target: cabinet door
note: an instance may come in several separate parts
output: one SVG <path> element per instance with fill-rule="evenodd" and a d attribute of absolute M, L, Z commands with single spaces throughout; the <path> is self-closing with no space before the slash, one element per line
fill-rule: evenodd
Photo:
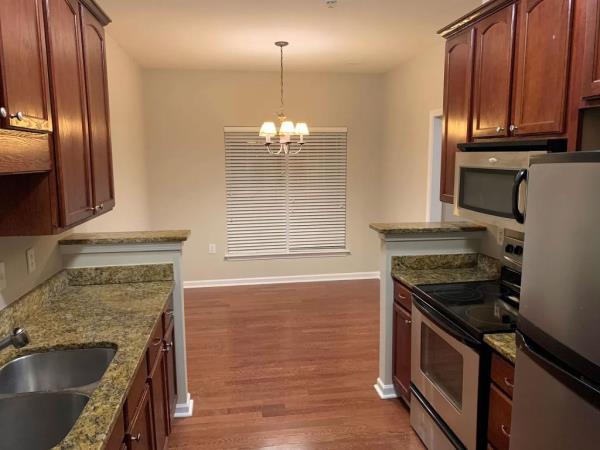
<path fill-rule="evenodd" d="M 393 381 L 398 394 L 408 401 L 410 401 L 410 393 L 411 345 L 411 313 L 396 303 L 394 303 L 393 328 Z"/>
<path fill-rule="evenodd" d="M 44 18 L 43 17 L 42 0 L 1 0 L 0 6 L 0 70 L 2 97 L 1 107 L 5 108 L 6 117 L 2 117 L 2 126 L 15 129 L 27 129 L 39 131 L 51 131 L 51 120 L 46 51 Z"/>
<path fill-rule="evenodd" d="M 83 52 L 85 71 L 89 133 L 89 140 L 92 172 L 94 204 L 98 207 L 98 212 L 104 212 L 110 210 L 114 205 L 114 194 L 109 115 L 108 88 L 106 66 L 106 50 L 104 29 L 98 21 L 85 7 L 81 5 L 81 14 L 83 45 Z"/>
<path fill-rule="evenodd" d="M 147 385 L 131 422 L 126 437 L 130 450 L 154 450 L 153 432 L 153 424 L 152 405 L 148 387 Z"/>
<path fill-rule="evenodd" d="M 588 98 L 600 96 L 600 6 L 600 0 L 587 0 L 586 13 L 585 46 L 583 65 L 583 79 L 582 94 L 584 98 Z"/>
<path fill-rule="evenodd" d="M 510 104 L 513 66 L 514 46 L 515 5 L 511 5 L 478 23 L 475 27 L 475 56 L 473 102 L 473 137 L 501 137 L 508 136 L 510 121 Z"/>
<path fill-rule="evenodd" d="M 523 0 L 519 6 L 518 46 L 515 79 L 515 98 L 513 111 L 513 134 L 518 135 L 541 134 L 559 134 L 563 132 L 566 112 L 571 32 L 572 0 Z"/>
<path fill-rule="evenodd" d="M 88 142 L 84 71 L 81 50 L 81 42 L 79 12 L 79 6 L 77 0 L 45 0 L 49 49 L 51 89 L 53 106 L 55 150 L 62 226 L 69 226 L 92 216 L 94 211 L 93 204 L 89 147 Z"/>
<path fill-rule="evenodd" d="M 174 417 L 177 399 L 177 389 L 176 370 L 175 351 L 174 328 L 172 325 L 165 335 L 165 361 L 167 380 L 167 391 L 166 389 L 168 403 L 169 421 L 169 435 L 172 429 L 172 420 Z"/>
<path fill-rule="evenodd" d="M 441 201 L 451 203 L 453 202 L 454 184 L 455 156 L 458 144 L 468 142 L 471 137 L 471 94 L 473 59 L 473 29 L 461 33 L 449 39 L 446 44 L 445 68 L 444 103 L 444 120 L 442 144 Z"/>
<path fill-rule="evenodd" d="M 169 414 L 167 398 L 167 377 L 166 373 L 167 367 L 164 355 L 167 354 L 161 351 L 153 369 L 150 378 L 151 396 L 152 404 L 155 442 L 157 450 L 162 450 L 166 448 L 167 437 L 169 424 Z"/>

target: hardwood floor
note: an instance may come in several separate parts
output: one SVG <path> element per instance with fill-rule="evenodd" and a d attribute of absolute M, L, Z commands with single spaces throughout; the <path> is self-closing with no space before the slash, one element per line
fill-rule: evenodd
<path fill-rule="evenodd" d="M 170 449 L 279 449 L 294 450 L 317 449 L 422 449 L 420 442 L 410 427 L 408 411 L 398 400 L 381 401 L 372 387 L 378 374 L 378 282 L 374 280 L 359 281 L 252 286 L 185 290 L 189 385 L 194 403 L 194 417 L 177 420 L 169 445 Z"/>

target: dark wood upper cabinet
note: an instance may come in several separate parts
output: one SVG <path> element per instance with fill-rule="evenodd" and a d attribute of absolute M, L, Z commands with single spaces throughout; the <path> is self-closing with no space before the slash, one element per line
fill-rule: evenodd
<path fill-rule="evenodd" d="M 474 28 L 475 32 L 475 56 L 473 98 L 473 116 L 472 133 L 474 138 L 497 137 L 505 137 L 509 135 L 510 117 L 510 107 L 513 65 L 515 17 L 516 5 L 510 5 L 476 24 Z"/>
<path fill-rule="evenodd" d="M 398 395 L 408 403 L 410 402 L 411 341 L 411 328 L 412 324 L 411 317 L 411 313 L 399 304 L 394 301 L 393 316 L 393 383 Z"/>
<path fill-rule="evenodd" d="M 600 0 L 587 0 L 586 6 L 585 45 L 583 64 L 583 76 L 582 97 L 587 98 L 600 97 Z"/>
<path fill-rule="evenodd" d="M 454 190 L 454 171 L 455 155 L 458 144 L 468 142 L 471 137 L 471 94 L 473 67 L 473 49 L 474 31 L 470 29 L 449 38 L 446 43 L 445 60 L 444 113 L 444 121 L 442 143 L 442 157 L 441 190 L 440 197 L 441 201 L 452 203 Z"/>
<path fill-rule="evenodd" d="M 514 136 L 540 134 L 559 134 L 565 132 L 565 125 L 571 37 L 572 0 L 522 0 L 519 4 L 518 46 L 515 73 L 513 120 L 512 129 Z"/>
<path fill-rule="evenodd" d="M 46 18 L 49 47 L 50 73 L 54 123 L 54 139 L 62 226 L 68 227 L 92 216 L 95 210 L 93 201 L 90 152 L 89 147 L 85 76 L 82 52 L 79 4 L 77 0 L 45 0 Z"/>
<path fill-rule="evenodd" d="M 92 167 L 93 191 L 93 204 L 98 206 L 99 212 L 113 208 L 115 203 L 114 192 L 109 113 L 108 86 L 106 64 L 106 46 L 104 29 L 99 21 L 82 5 L 81 14 L 83 45 L 83 51 L 85 70 L 89 132 L 89 139 Z"/>
<path fill-rule="evenodd" d="M 46 51 L 46 39 L 42 4 L 42 0 L 1 0 L 0 5 L 0 52 L 1 104 L 0 117 L 3 127 L 19 130 L 32 130 L 42 132 L 52 131 Z"/>

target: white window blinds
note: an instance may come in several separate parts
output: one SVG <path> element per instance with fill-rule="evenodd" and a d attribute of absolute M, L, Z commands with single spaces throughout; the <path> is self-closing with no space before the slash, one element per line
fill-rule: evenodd
<path fill-rule="evenodd" d="M 279 256 L 346 252 L 346 202 L 347 130 L 342 128 L 311 129 L 311 135 L 306 137 L 302 151 L 296 155 L 269 155 L 256 128 L 225 128 L 226 185 L 227 195 L 227 257 Z"/>

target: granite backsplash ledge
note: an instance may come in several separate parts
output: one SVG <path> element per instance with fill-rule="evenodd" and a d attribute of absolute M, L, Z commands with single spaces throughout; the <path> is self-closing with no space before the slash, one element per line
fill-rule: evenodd
<path fill-rule="evenodd" d="M 407 256 L 400 256 L 392 257 L 392 276 L 409 287 L 413 287 L 422 284 L 435 284 L 461 282 L 495 280 L 499 278 L 500 274 L 501 263 L 496 259 L 483 254 L 475 253 L 462 254 L 425 255 Z"/>

